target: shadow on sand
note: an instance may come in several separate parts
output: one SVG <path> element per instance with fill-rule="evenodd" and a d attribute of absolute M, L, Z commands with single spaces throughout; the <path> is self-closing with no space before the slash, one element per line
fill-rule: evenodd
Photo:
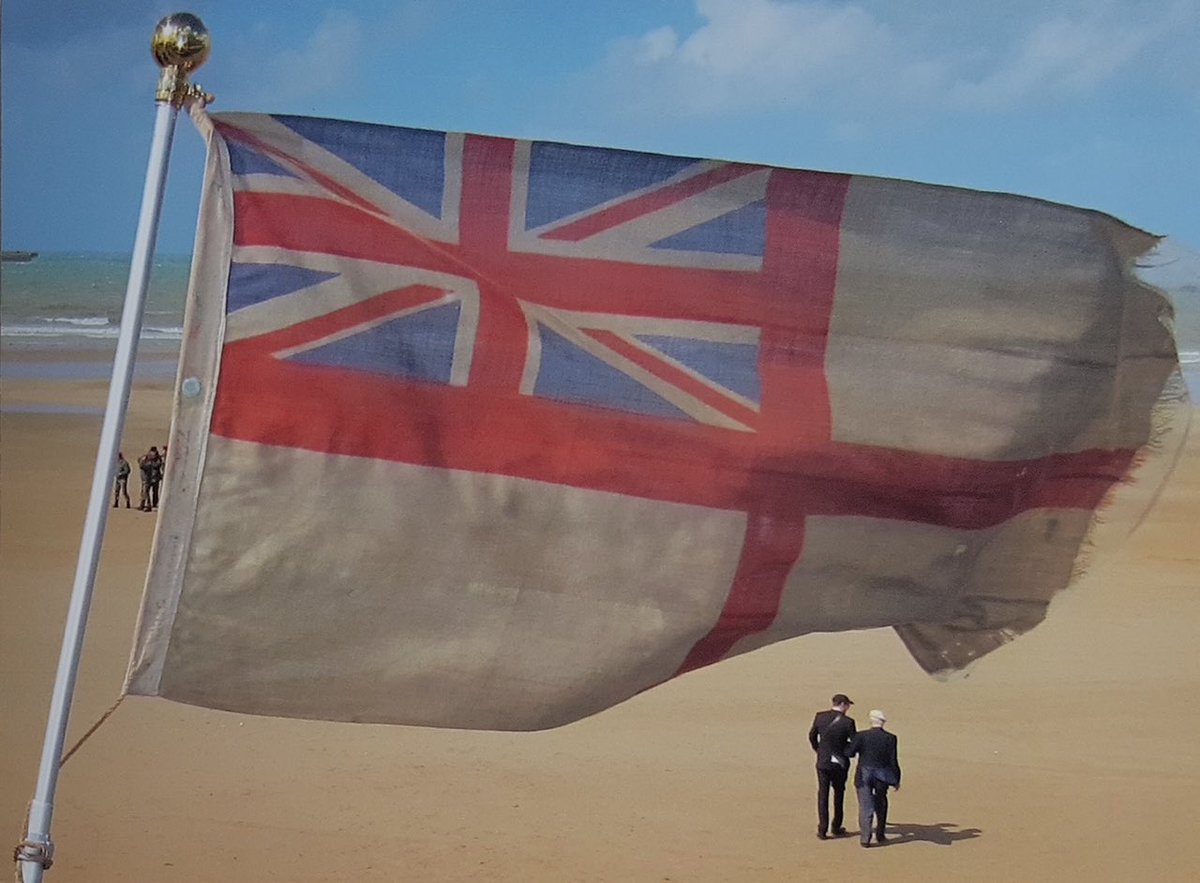
<path fill-rule="evenodd" d="M 880 846 L 889 846 L 912 842 L 927 842 L 942 846 L 950 846 L 957 842 L 977 838 L 983 833 L 979 828 L 963 828 L 951 823 L 940 823 L 928 825 L 889 822 L 887 830 L 888 841 Z"/>

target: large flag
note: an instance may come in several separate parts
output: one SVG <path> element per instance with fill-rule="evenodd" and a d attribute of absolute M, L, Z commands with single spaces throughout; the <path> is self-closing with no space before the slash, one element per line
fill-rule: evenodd
<path fill-rule="evenodd" d="M 928 672 L 958 669 L 1041 621 L 1051 597 L 1080 571 L 1098 514 L 1162 438 L 1178 368 L 1167 302 L 1130 272 L 1156 238 L 1098 213 L 1032 199 L 875 178 L 297 117 L 197 113 L 210 147 L 165 493 L 127 691 L 242 712 L 337 720 L 521 730 L 570 723 L 695 668 L 804 633 L 892 626 Z"/>

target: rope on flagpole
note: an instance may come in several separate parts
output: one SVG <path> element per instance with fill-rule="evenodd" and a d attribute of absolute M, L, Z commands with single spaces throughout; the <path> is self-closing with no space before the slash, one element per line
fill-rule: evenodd
<path fill-rule="evenodd" d="M 22 861 L 29 861 L 28 855 L 40 856 L 41 870 L 47 870 L 53 864 L 52 849 L 47 850 L 43 848 L 43 844 L 27 836 L 15 846 L 13 854 L 15 883 L 27 883 L 22 871 Z M 118 698 L 100 717 L 75 743 L 62 757 L 59 763 L 60 770 L 67 762 L 83 745 L 109 718 L 117 709 L 125 697 L 123 692 Z M 22 829 L 28 831 L 32 801 L 26 805 Z"/>
<path fill-rule="evenodd" d="M 25 883 L 25 878 L 22 869 L 22 851 L 28 847 L 37 847 L 39 844 L 33 842 L 27 837 L 15 846 L 13 855 L 14 867 L 14 877 L 15 883 Z M 28 831 L 31 807 L 31 803 L 27 803 L 21 830 Z M 48 868 L 52 863 L 52 859 L 47 859 L 42 869 Z"/>
<path fill-rule="evenodd" d="M 117 699 L 74 744 L 71 748 L 64 753 L 59 764 L 60 770 L 67 762 L 82 746 L 109 718 L 117 709 L 120 705 L 125 697 L 123 692 Z"/>
<path fill-rule="evenodd" d="M 124 305 L 90 495 L 47 722 L 35 792 L 29 806 L 24 836 L 13 851 L 19 877 L 25 883 L 41 883 L 43 872 L 52 865 L 54 848 L 49 830 L 70 709 L 106 521 L 112 468 L 124 423 L 132 382 L 133 368 L 160 215 L 171 143 L 179 108 L 189 104 L 210 102 L 213 97 L 187 83 L 188 74 L 206 61 L 212 44 L 207 30 L 197 16 L 178 12 L 159 21 L 151 41 L 151 51 L 162 71 L 154 97 L 157 105 L 155 124 Z"/>

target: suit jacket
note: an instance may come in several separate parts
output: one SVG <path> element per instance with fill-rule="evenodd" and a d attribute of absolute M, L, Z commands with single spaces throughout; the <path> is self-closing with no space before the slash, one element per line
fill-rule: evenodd
<path fill-rule="evenodd" d="M 816 714 L 809 732 L 809 740 L 812 747 L 817 754 L 817 769 L 831 769 L 836 768 L 849 771 L 847 749 L 856 732 L 855 720 L 833 709 L 829 709 Z"/>
<path fill-rule="evenodd" d="M 849 747 L 849 756 L 858 756 L 858 763 L 855 773 L 854 787 L 863 787 L 865 781 L 872 780 L 899 787 L 901 774 L 898 758 L 898 741 L 896 736 L 880 727 L 873 727 L 855 734 Z"/>

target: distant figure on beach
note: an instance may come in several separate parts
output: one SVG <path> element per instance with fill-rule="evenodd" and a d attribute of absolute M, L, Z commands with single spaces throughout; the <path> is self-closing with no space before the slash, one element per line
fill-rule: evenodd
<path fill-rule="evenodd" d="M 162 460 L 156 446 L 151 446 L 148 452 L 138 459 L 141 475 L 141 497 L 139 509 L 143 511 L 150 511 L 158 507 L 159 486 L 162 478 Z"/>
<path fill-rule="evenodd" d="M 860 845 L 870 847 L 873 821 L 876 843 L 887 842 L 886 831 L 888 804 L 888 787 L 900 788 L 901 771 L 898 760 L 898 741 L 896 736 L 883 728 L 887 719 L 884 711 L 876 709 L 869 712 L 871 728 L 857 733 L 850 744 L 849 755 L 859 757 L 854 779 L 859 805 Z"/>
<path fill-rule="evenodd" d="M 856 723 L 847 713 L 853 702 L 845 694 L 839 693 L 831 698 L 831 709 L 818 712 L 814 717 L 809 733 L 809 741 L 816 754 L 816 767 L 818 782 L 817 802 L 818 820 L 817 837 L 825 840 L 830 830 L 834 836 L 842 836 L 846 833 L 843 825 L 845 788 L 849 772 L 848 747 L 856 732 Z M 830 828 L 829 801 L 831 788 L 833 795 L 833 809 L 832 828 Z"/>
<path fill-rule="evenodd" d="M 118 452 L 115 474 L 114 500 L 113 508 L 118 508 L 119 500 L 123 495 L 126 509 L 131 507 L 127 488 L 128 480 L 131 470 L 130 464 L 124 457 L 122 452 Z"/>

